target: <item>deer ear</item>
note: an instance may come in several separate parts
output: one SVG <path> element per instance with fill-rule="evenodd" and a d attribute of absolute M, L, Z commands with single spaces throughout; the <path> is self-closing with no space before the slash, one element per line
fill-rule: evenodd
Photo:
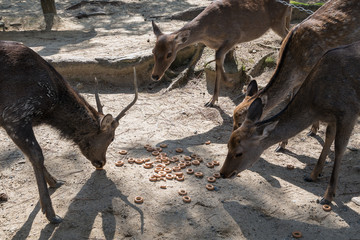
<path fill-rule="evenodd" d="M 163 35 L 163 34 L 160 29 L 155 23 L 153 20 L 152 23 L 153 31 L 154 33 L 157 38 L 161 35 Z"/>
<path fill-rule="evenodd" d="M 247 113 L 246 118 L 254 122 L 258 121 L 261 117 L 263 111 L 263 107 L 262 102 L 260 98 L 256 98 L 252 103 L 249 108 Z"/>
<path fill-rule="evenodd" d="M 260 139 L 264 139 L 264 138 L 268 137 L 270 132 L 273 131 L 278 123 L 278 121 L 274 121 L 276 122 L 271 122 L 265 126 L 260 137 Z"/>
<path fill-rule="evenodd" d="M 256 80 L 253 80 L 248 84 L 247 89 L 246 96 L 250 96 L 250 97 L 254 95 L 258 92 L 258 86 Z"/>
<path fill-rule="evenodd" d="M 190 30 L 185 30 L 187 31 L 183 31 L 179 33 L 175 36 L 175 41 L 177 45 L 185 43 L 189 38 L 190 36 Z"/>
<path fill-rule="evenodd" d="M 101 119 L 100 124 L 100 128 L 101 130 L 105 130 L 110 127 L 114 119 L 113 118 L 111 114 L 108 114 L 106 115 Z"/>

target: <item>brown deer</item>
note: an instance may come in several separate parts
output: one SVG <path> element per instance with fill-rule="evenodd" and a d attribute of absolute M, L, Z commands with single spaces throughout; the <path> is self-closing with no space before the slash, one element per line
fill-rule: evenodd
<path fill-rule="evenodd" d="M 247 95 L 242 102 L 235 108 L 233 116 L 233 130 L 237 129 L 241 124 L 246 115 L 248 106 L 259 96 L 262 100 L 264 107 L 263 115 L 265 116 L 279 103 L 287 97 L 289 93 L 295 93 L 315 64 L 326 51 L 338 46 L 349 44 L 360 39 L 359 23 L 360 1 L 355 0 L 344 1 L 340 0 L 329 1 L 303 22 L 293 28 L 283 42 L 281 48 L 279 55 L 279 61 L 276 69 L 272 77 L 269 82 L 263 90 L 259 91 L 257 89 L 256 83 L 251 83 L 250 88 L 251 96 Z M 312 126 L 311 133 L 316 134 L 320 124 L 317 122 Z M 285 148 L 287 140 L 283 141 L 277 150 Z"/>
<path fill-rule="evenodd" d="M 267 120 L 259 121 L 262 115 L 263 107 L 261 98 L 256 98 L 250 106 L 242 126 L 233 132 L 228 143 L 228 154 L 220 172 L 225 177 L 229 177 L 248 168 L 258 160 L 263 151 L 278 142 L 292 137 L 316 121 L 322 121 L 327 123 L 326 136 L 322 152 L 314 169 L 309 177 L 304 179 L 308 181 L 316 181 L 323 168 L 326 157 L 329 153 L 331 144 L 335 139 L 335 157 L 333 169 L 330 181 L 321 204 L 330 204 L 335 194 L 340 164 L 350 136 L 360 112 L 360 71 L 359 67 L 360 57 L 360 41 L 350 45 L 344 46 L 330 50 L 321 58 L 311 71 L 294 97 L 284 110 Z"/>
<path fill-rule="evenodd" d="M 154 33 L 157 39 L 153 51 L 155 63 L 152 73 L 152 78 L 156 81 L 162 78 L 164 74 L 176 57 L 177 52 L 187 46 L 200 42 L 211 48 L 216 50 L 215 56 L 216 66 L 216 77 L 213 97 L 205 106 L 213 106 L 218 99 L 220 84 L 220 79 L 227 80 L 223 67 L 225 54 L 238 43 L 245 42 L 258 38 L 271 28 L 280 36 L 284 39 L 289 29 L 289 25 L 291 14 L 291 9 L 284 5 L 273 0 L 223 0 L 213 2 L 207 7 L 195 18 L 180 29 L 170 34 L 163 34 L 153 20 L 152 24 Z"/>
<path fill-rule="evenodd" d="M 41 149 L 34 135 L 33 126 L 41 124 L 48 124 L 59 130 L 63 137 L 73 140 L 77 144 L 85 157 L 89 159 L 96 168 L 102 168 L 106 162 L 106 152 L 109 145 L 114 139 L 115 130 L 119 124 L 119 121 L 136 101 L 138 96 L 136 81 L 136 76 L 134 77 L 135 91 L 135 98 L 115 119 L 109 114 L 103 115 L 102 108 L 97 92 L 96 97 L 99 112 L 91 106 L 74 90 L 52 66 L 32 50 L 20 43 L 3 41 L 0 44 L 0 118 L 0 124 L 6 131 L 9 136 L 27 157 L 33 166 L 40 196 L 40 202 L 43 212 L 51 223 L 61 223 L 61 218 L 55 214 L 46 183 L 51 187 L 56 187 L 60 184 L 47 170 L 44 165 L 44 157 Z"/>

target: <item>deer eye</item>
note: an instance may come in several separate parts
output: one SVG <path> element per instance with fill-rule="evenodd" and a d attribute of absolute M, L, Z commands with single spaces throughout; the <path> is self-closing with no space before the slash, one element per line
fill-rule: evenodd
<path fill-rule="evenodd" d="M 167 55 L 167 58 L 169 58 L 173 55 L 172 54 L 170 51 Z"/>
<path fill-rule="evenodd" d="M 236 157 L 240 157 L 244 154 L 242 153 L 238 153 L 237 152 Z"/>

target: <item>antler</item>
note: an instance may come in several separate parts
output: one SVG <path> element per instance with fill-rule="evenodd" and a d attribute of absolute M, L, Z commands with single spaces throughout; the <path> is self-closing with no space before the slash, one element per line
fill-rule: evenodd
<path fill-rule="evenodd" d="M 100 101 L 99 95 L 98 92 L 98 81 L 96 77 L 95 78 L 95 84 L 96 82 L 95 89 L 95 95 L 97 107 L 99 113 L 103 114 L 103 110 L 102 109 L 103 107 Z"/>
<path fill-rule="evenodd" d="M 117 122 L 124 116 L 125 116 L 125 113 L 134 105 L 138 98 L 138 90 L 137 83 L 136 70 L 134 66 L 133 70 L 134 68 L 134 84 L 135 92 L 135 96 L 132 102 L 122 110 L 119 114 L 115 119 Z"/>

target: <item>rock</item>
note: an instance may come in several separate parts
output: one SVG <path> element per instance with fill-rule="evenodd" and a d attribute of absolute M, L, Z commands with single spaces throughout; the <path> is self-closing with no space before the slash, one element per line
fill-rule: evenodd
<path fill-rule="evenodd" d="M 357 205 L 360 206 L 360 196 L 358 197 L 354 197 L 350 200 L 353 202 Z"/>

